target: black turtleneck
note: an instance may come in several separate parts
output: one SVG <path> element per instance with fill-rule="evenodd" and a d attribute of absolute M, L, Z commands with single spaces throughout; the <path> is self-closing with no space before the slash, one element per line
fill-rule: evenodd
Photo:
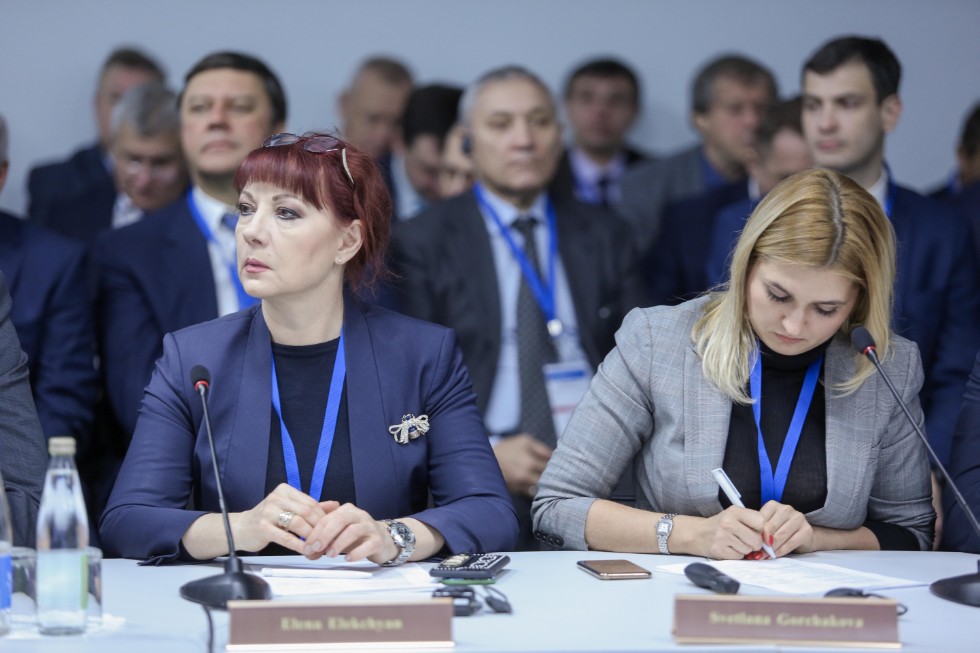
<path fill-rule="evenodd" d="M 775 471 L 809 364 L 824 354 L 831 340 L 811 350 L 792 356 L 779 354 L 760 342 L 762 373 L 761 429 L 770 464 Z M 781 502 L 805 514 L 823 507 L 827 497 L 826 428 L 826 399 L 823 382 L 824 372 L 823 367 L 789 472 Z M 761 507 L 760 470 L 756 426 L 751 405 L 733 403 L 723 467 L 739 491 L 746 507 L 757 510 Z M 864 525 L 876 535 L 881 550 L 918 550 L 918 543 L 913 533 L 903 527 L 882 522 L 868 521 Z M 718 492 L 723 508 L 731 505 L 724 493 Z"/>

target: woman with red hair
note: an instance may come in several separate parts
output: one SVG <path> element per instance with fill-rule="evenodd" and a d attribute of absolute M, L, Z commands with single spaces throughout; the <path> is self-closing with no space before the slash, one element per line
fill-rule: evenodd
<path fill-rule="evenodd" d="M 448 552 L 506 550 L 514 545 L 518 525 L 497 464 L 488 444 L 456 339 L 451 330 L 411 319 L 357 300 L 384 271 L 383 258 L 389 234 L 391 201 L 377 166 L 368 155 L 327 134 L 277 134 L 248 156 L 239 168 L 238 270 L 245 292 L 262 300 L 257 307 L 170 334 L 146 392 L 132 444 L 100 525 L 106 553 L 161 562 L 179 559 L 207 559 L 228 554 L 201 407 L 188 373 L 196 364 L 210 369 L 209 411 L 236 547 L 245 551 L 300 553 L 310 558 L 341 555 L 391 565 Z"/>

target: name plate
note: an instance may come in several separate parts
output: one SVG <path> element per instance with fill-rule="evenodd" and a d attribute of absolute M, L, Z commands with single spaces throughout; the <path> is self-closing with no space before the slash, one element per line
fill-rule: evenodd
<path fill-rule="evenodd" d="M 449 598 L 399 602 L 343 602 L 229 601 L 228 608 L 230 620 L 227 650 L 279 650 L 413 648 L 453 648 L 452 629 L 453 604 Z"/>
<path fill-rule="evenodd" d="M 675 598 L 673 632 L 677 643 L 735 644 L 740 643 L 885 648 L 899 648 L 897 602 L 893 600 L 872 598 L 812 598 L 757 596 L 679 595 Z"/>

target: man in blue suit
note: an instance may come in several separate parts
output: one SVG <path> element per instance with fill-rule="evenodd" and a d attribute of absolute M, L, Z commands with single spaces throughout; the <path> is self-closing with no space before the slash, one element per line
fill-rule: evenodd
<path fill-rule="evenodd" d="M 46 436 L 70 435 L 78 439 L 82 451 L 88 442 L 98 388 L 94 360 L 94 335 L 91 306 L 85 282 L 85 253 L 83 247 L 13 215 L 0 211 L 0 269 L 6 277 L 12 300 L 9 316 L 27 358 L 31 387 L 42 429 Z M 9 164 L 7 152 L 7 132 L 5 120 L 0 115 L 0 191 L 4 186 Z"/>
<path fill-rule="evenodd" d="M 97 185 L 79 194 L 53 201 L 46 225 L 52 230 L 89 245 L 93 244 L 100 233 L 109 229 L 122 227 L 137 221 L 147 214 L 162 208 L 183 195 L 187 186 L 187 175 L 180 144 L 180 129 L 175 94 L 160 83 L 153 82 L 134 87 L 127 91 L 113 110 L 110 129 L 110 152 L 115 163 L 113 171 L 115 186 Z"/>
<path fill-rule="evenodd" d="M 111 53 L 102 67 L 94 100 L 95 111 L 98 123 L 99 141 L 77 151 L 68 160 L 36 167 L 29 172 L 28 187 L 30 199 L 29 214 L 32 219 L 43 225 L 47 225 L 56 201 L 98 189 L 114 195 L 114 184 L 111 172 L 112 165 L 109 153 L 109 126 L 113 107 L 126 91 L 134 86 L 153 81 L 164 82 L 164 74 L 159 65 L 144 53 L 131 48 L 119 48 Z"/>
<path fill-rule="evenodd" d="M 964 398 L 952 445 L 950 474 L 975 516 L 980 520 L 980 353 L 978 353 Z M 945 528 L 943 533 L 942 548 L 948 550 L 964 551 L 980 553 L 980 542 L 969 521 L 948 487 L 944 499 Z"/>
<path fill-rule="evenodd" d="M 948 463 L 953 433 L 973 355 L 980 347 L 980 294 L 972 231 L 968 221 L 941 204 L 897 184 L 884 162 L 884 137 L 896 127 L 902 107 L 898 94 L 901 69 L 897 58 L 883 41 L 858 37 L 846 37 L 830 41 L 813 54 L 803 67 L 803 124 L 805 136 L 815 163 L 845 173 L 876 197 L 891 220 L 898 242 L 897 273 L 893 327 L 897 333 L 914 341 L 919 346 L 926 378 L 920 395 L 930 442 L 943 463 Z"/>
<path fill-rule="evenodd" d="M 243 293 L 236 271 L 234 226 L 238 194 L 233 179 L 241 161 L 271 134 L 283 130 L 287 103 L 279 80 L 263 62 L 243 54 L 219 51 L 202 59 L 188 72 L 180 99 L 181 140 L 193 186 L 185 196 L 132 225 L 106 233 L 97 243 L 94 255 L 98 278 L 98 308 L 101 352 L 107 392 L 114 413 L 127 440 L 131 437 L 145 386 L 161 351 L 164 334 L 240 310 L 255 301 Z"/>

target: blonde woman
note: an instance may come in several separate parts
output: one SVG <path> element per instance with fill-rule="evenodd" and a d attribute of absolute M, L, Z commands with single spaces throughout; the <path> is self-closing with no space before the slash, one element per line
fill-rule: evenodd
<path fill-rule="evenodd" d="M 891 226 L 873 197 L 846 177 L 827 170 L 805 170 L 773 189 L 749 219 L 733 254 L 728 287 L 678 306 L 633 310 L 616 336 L 617 346 L 603 362 L 542 477 L 533 506 L 535 531 L 567 548 L 684 554 L 724 559 L 765 557 L 763 543 L 778 555 L 832 549 L 930 549 L 934 522 L 927 455 L 886 387 L 848 343 L 849 331 L 862 323 L 875 338 L 885 366 L 915 418 L 922 420 L 918 396 L 923 377 L 916 345 L 889 332 L 895 268 L 895 244 Z M 605 500 L 624 471 L 632 465 L 636 480 L 636 508 Z M 722 467 L 741 493 L 745 508 L 731 506 L 710 471 Z"/>

